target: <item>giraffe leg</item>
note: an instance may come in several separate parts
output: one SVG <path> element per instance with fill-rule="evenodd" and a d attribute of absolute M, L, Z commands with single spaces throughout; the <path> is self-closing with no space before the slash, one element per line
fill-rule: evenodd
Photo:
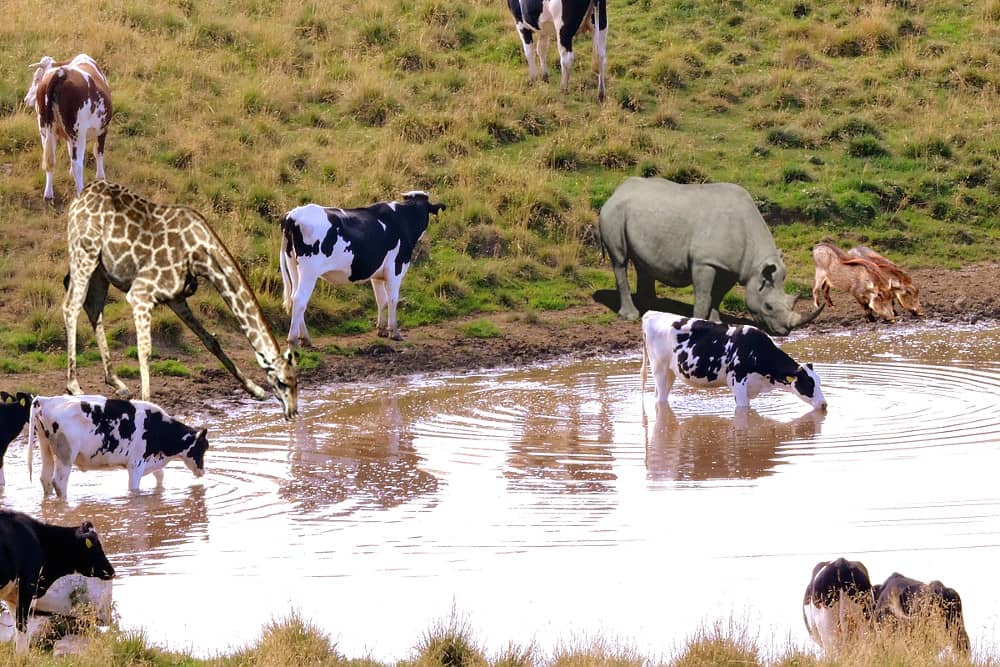
<path fill-rule="evenodd" d="M 246 391 L 259 401 L 268 398 L 269 394 L 250 379 L 243 375 L 224 351 L 215 336 L 208 332 L 194 315 L 186 301 L 182 299 L 178 299 L 165 302 L 198 337 L 206 347 L 210 351 L 216 356 L 227 370 L 242 384 Z"/>
<path fill-rule="evenodd" d="M 150 401 L 150 383 L 149 360 L 151 353 L 151 315 L 154 303 L 150 297 L 149 292 L 141 282 L 135 281 L 125 297 L 131 307 L 135 324 L 136 332 L 137 354 L 140 368 L 141 388 L 140 399 L 146 401 Z"/>
<path fill-rule="evenodd" d="M 83 393 L 77 378 L 77 371 L 76 352 L 77 342 L 76 338 L 78 317 L 85 301 L 89 290 L 88 285 L 97 265 L 98 259 L 96 254 L 92 256 L 88 255 L 79 247 L 70 247 L 70 270 L 66 286 L 67 292 L 62 305 L 66 336 L 67 356 L 67 380 L 66 389 L 67 393 L 77 395 Z"/>
<path fill-rule="evenodd" d="M 105 379 L 106 384 L 114 388 L 117 396 L 126 399 L 130 397 L 130 393 L 127 387 L 113 371 L 111 359 L 103 323 L 103 310 L 109 286 L 106 276 L 100 271 L 95 271 L 91 278 L 84 308 L 94 330 L 104 369 Z"/>

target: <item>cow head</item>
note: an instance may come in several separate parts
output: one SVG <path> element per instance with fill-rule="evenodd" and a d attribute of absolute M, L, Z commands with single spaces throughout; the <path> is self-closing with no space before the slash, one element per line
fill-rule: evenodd
<path fill-rule="evenodd" d="M 26 106 L 33 109 L 36 109 L 36 103 L 38 88 L 44 76 L 54 64 L 54 59 L 50 56 L 43 56 L 39 62 L 29 65 L 29 68 L 35 69 L 31 85 L 23 100 Z"/>
<path fill-rule="evenodd" d="M 74 531 L 74 565 L 77 572 L 87 577 L 97 577 L 103 580 L 108 580 L 114 577 L 114 569 L 106 557 L 96 531 L 90 521 L 84 521 L 81 526 Z"/>
<path fill-rule="evenodd" d="M 434 204 L 430 203 L 430 194 L 424 191 L 415 190 L 401 194 L 403 199 L 405 202 L 421 202 L 426 203 L 429 213 L 435 215 L 439 213 L 439 211 L 446 209 L 446 205 L 442 203 Z"/>
<path fill-rule="evenodd" d="M 194 434 L 194 442 L 187 450 L 183 459 L 185 464 L 196 477 L 201 477 L 204 473 L 204 457 L 209 445 L 207 437 L 207 429 L 203 429 Z"/>
<path fill-rule="evenodd" d="M 826 411 L 827 407 L 827 402 L 822 392 L 820 384 L 820 378 L 815 372 L 811 363 L 800 364 L 794 376 L 789 378 L 790 384 L 793 391 L 799 398 L 808 403 L 815 409 Z"/>

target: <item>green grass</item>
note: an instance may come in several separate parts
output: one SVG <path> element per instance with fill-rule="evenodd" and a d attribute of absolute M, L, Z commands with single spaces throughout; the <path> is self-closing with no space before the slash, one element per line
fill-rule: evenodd
<path fill-rule="evenodd" d="M 558 65 L 552 52 L 553 82 L 531 84 L 504 2 L 477 0 L 451 7 L 436 0 L 346 2 L 211 0 L 199 3 L 82 0 L 73 26 L 56 23 L 26 0 L 14 1 L 0 30 L 7 57 L 0 62 L 0 269 L 2 350 L 10 358 L 27 349 L 51 353 L 61 347 L 61 283 L 65 270 L 65 209 L 72 187 L 61 148 L 56 171 L 56 205 L 43 206 L 35 119 L 19 106 L 31 73 L 24 67 L 46 51 L 59 58 L 84 50 L 105 66 L 113 88 L 116 113 L 108 142 L 108 176 L 158 201 L 187 204 L 203 212 L 240 263 L 276 332 L 286 328 L 277 263 L 280 212 L 307 201 L 357 207 L 420 187 L 450 206 L 431 222 L 402 288 L 399 322 L 409 328 L 485 312 L 562 309 L 585 301 L 612 282 L 609 267 L 602 260 L 595 227 L 598 208 L 627 176 L 657 174 L 683 182 L 731 181 L 751 191 L 786 256 L 790 281 L 811 283 L 810 247 L 822 238 L 866 242 L 907 268 L 959 265 L 995 257 L 1000 231 L 1000 152 L 996 98 L 1000 82 L 1000 24 L 996 2 L 791 3 L 610 1 L 608 101 L 598 106 L 589 58 L 579 57 L 567 96 L 558 92 Z M 312 335 L 362 333 L 373 329 L 374 298 L 364 285 L 319 285 L 306 314 Z M 204 287 L 191 301 L 210 328 L 236 329 L 235 319 L 213 289 Z M 135 340 L 128 306 L 113 289 L 105 324 L 117 346 Z M 186 335 L 173 314 L 159 311 L 153 323 L 157 344 L 182 345 Z"/>
<path fill-rule="evenodd" d="M 486 339 L 484 338 L 492 338 L 500 336 L 501 332 L 499 328 L 493 321 L 485 319 L 480 319 L 461 325 L 458 330 L 466 337 Z"/>

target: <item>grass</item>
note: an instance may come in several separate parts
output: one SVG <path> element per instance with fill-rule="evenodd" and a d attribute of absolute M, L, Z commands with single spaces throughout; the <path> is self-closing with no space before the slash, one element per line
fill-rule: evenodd
<path fill-rule="evenodd" d="M 879 633 L 844 647 L 834 656 L 824 656 L 812 645 L 805 648 L 790 646 L 775 652 L 765 649 L 739 622 L 717 622 L 696 632 L 691 638 L 680 642 L 670 659 L 644 655 L 627 642 L 597 637 L 557 646 L 547 653 L 533 644 L 510 643 L 494 653 L 484 649 L 466 622 L 453 612 L 450 618 L 436 623 L 415 641 L 410 655 L 386 664 L 366 656 L 346 657 L 327 633 L 294 611 L 283 618 L 272 620 L 262 628 L 260 636 L 248 645 L 208 659 L 200 659 L 184 653 L 166 651 L 150 643 L 143 632 L 113 627 L 104 632 L 83 628 L 89 640 L 80 654 L 56 658 L 50 652 L 52 637 L 40 638 L 45 649 L 34 646 L 28 655 L 20 659 L 13 654 L 13 641 L 0 645 L 0 662 L 25 667 L 44 666 L 91 667 L 115 665 L 235 667 L 300 665 L 348 667 L 454 667 L 715 667 L 721 665 L 764 666 L 857 667 L 889 665 L 949 665 L 953 667 L 993 667 L 1000 663 L 993 657 L 976 654 L 975 659 L 941 651 L 945 637 L 939 632 L 941 625 L 927 622 L 890 633 Z"/>
<path fill-rule="evenodd" d="M 0 267 L 0 341 L 10 357 L 23 350 L 52 351 L 60 346 L 61 280 L 66 268 L 64 225 L 71 184 L 60 149 L 54 206 L 43 206 L 35 119 L 19 105 L 31 75 L 24 66 L 48 51 L 59 58 L 84 50 L 105 66 L 114 92 L 115 115 L 108 140 L 108 176 L 158 201 L 187 204 L 204 212 L 243 268 L 277 331 L 287 324 L 280 305 L 277 215 L 304 201 L 355 207 L 421 187 L 450 207 L 432 222 L 402 289 L 401 324 L 404 328 L 492 311 L 564 309 L 614 284 L 598 246 L 595 225 L 599 206 L 626 176 L 659 174 L 682 182 L 737 181 L 753 194 L 786 255 L 790 279 L 808 284 L 812 271 L 807 250 L 819 239 L 865 240 L 905 267 L 950 266 L 992 258 L 1000 235 L 1000 158 L 996 96 L 1000 81 L 1000 26 L 996 1 L 895 3 L 650 2 L 610 0 L 609 101 L 596 105 L 594 77 L 581 57 L 565 97 L 554 83 L 528 85 L 523 57 L 503 3 L 475 0 L 454 9 L 436 0 L 350 2 L 290 0 L 264 4 L 247 0 L 192 3 L 81 0 L 76 23 L 63 24 L 27 0 L 12 0 L 0 31 L 7 57 L 0 61 L 0 243 L 5 262 Z M 367 331 L 375 304 L 361 286 L 318 286 L 306 317 L 314 335 Z M 227 306 L 208 287 L 193 298 L 195 309 L 213 327 L 236 328 Z M 131 338 L 128 307 L 114 291 L 105 322 L 119 348 Z M 157 314 L 154 324 L 158 344 L 178 345 L 183 334 L 173 314 Z M 564 265 L 582 269 L 567 278 Z"/>

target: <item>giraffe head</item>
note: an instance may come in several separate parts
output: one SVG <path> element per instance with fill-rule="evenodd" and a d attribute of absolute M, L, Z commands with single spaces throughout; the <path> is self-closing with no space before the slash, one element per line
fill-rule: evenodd
<path fill-rule="evenodd" d="M 291 421 L 298 415 L 297 402 L 297 385 L 295 356 L 289 348 L 284 353 L 276 358 L 269 364 L 264 362 L 262 355 L 258 355 L 261 365 L 265 370 L 267 380 L 272 388 L 274 394 L 282 404 L 285 419 Z"/>

